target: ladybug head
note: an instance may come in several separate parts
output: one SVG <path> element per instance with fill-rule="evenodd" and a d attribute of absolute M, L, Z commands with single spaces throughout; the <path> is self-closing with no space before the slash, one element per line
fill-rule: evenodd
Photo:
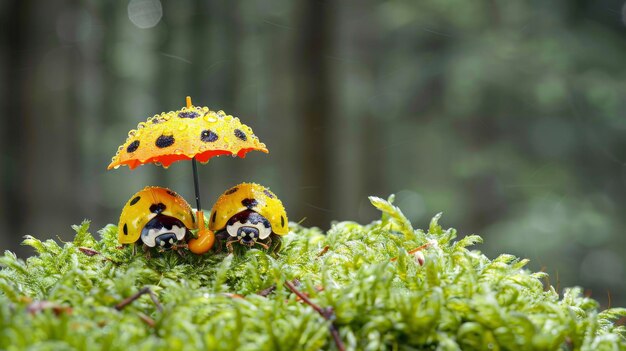
<path fill-rule="evenodd" d="M 248 246 L 252 246 L 259 240 L 264 240 L 273 232 L 269 221 L 257 212 L 250 210 L 245 210 L 230 218 L 227 223 L 226 230 L 230 236 L 237 239 L 242 244 Z"/>
<path fill-rule="evenodd" d="M 141 233 L 141 240 L 149 247 L 157 247 L 165 250 L 173 248 L 178 242 L 183 240 L 188 232 L 186 227 L 179 219 L 161 214 L 158 214 L 145 225 Z"/>

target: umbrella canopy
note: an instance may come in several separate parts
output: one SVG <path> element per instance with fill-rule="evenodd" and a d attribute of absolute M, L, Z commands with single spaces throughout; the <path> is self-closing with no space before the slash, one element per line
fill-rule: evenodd
<path fill-rule="evenodd" d="M 187 106 L 180 110 L 167 112 L 151 117 L 145 122 L 141 122 L 136 129 L 129 131 L 127 140 L 119 147 L 107 169 L 118 168 L 125 165 L 132 169 L 144 164 L 153 163 L 167 168 L 174 162 L 182 160 L 192 160 L 196 198 L 199 229 L 198 238 L 190 240 L 189 247 L 192 252 L 199 253 L 208 251 L 213 244 L 214 236 L 212 232 L 206 229 L 200 200 L 196 160 L 206 164 L 213 156 L 230 155 L 244 158 L 247 153 L 254 150 L 262 151 L 268 154 L 268 149 L 254 134 L 251 128 L 241 122 L 239 118 L 227 115 L 222 111 L 212 111 L 207 107 L 192 106 L 191 97 L 187 97 Z"/>
<path fill-rule="evenodd" d="M 140 165 L 148 163 L 155 163 L 167 168 L 175 161 L 195 159 L 202 163 L 208 162 L 211 157 L 222 155 L 233 155 L 244 158 L 248 151 L 256 150 L 268 153 L 266 146 L 253 133 L 251 128 L 240 122 L 239 118 L 227 115 L 222 111 L 212 111 L 207 107 L 192 106 L 189 98 L 189 106 L 177 111 L 172 111 L 151 117 L 145 122 L 140 122 L 136 130 L 131 130 L 125 143 L 120 146 L 108 167 L 110 169 L 125 165 L 133 169 Z"/>

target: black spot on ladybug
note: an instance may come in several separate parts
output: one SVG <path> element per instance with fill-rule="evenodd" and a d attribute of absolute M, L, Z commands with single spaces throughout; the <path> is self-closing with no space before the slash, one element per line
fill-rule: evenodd
<path fill-rule="evenodd" d="M 189 118 L 191 119 L 199 117 L 199 114 L 193 111 L 183 111 L 185 112 L 180 112 L 178 115 L 179 118 Z"/>
<path fill-rule="evenodd" d="M 140 199 L 141 197 L 139 196 L 137 196 L 131 200 L 129 204 L 130 206 L 131 204 L 131 206 L 136 204 Z"/>
<path fill-rule="evenodd" d="M 123 231 L 124 235 L 128 235 L 128 229 L 127 224 L 124 224 L 123 229 Z"/>
<path fill-rule="evenodd" d="M 268 190 L 266 189 L 263 191 L 266 196 L 268 196 L 268 197 L 273 199 L 274 197 L 274 195 Z"/>
<path fill-rule="evenodd" d="M 165 191 L 168 192 L 166 193 L 172 196 L 175 197 L 179 196 L 176 194 L 176 193 L 170 190 Z"/>
<path fill-rule="evenodd" d="M 238 138 L 243 141 L 246 141 L 247 139 L 247 137 L 245 133 L 239 129 L 235 129 L 234 131 L 234 135 Z"/>
<path fill-rule="evenodd" d="M 137 150 L 140 144 L 140 143 L 137 139 L 130 144 L 128 145 L 127 150 L 128 153 L 131 153 Z"/>
<path fill-rule="evenodd" d="M 165 148 L 170 146 L 174 144 L 175 140 L 173 136 L 169 135 L 162 135 L 158 137 L 155 143 L 157 147 L 161 148 Z"/>
<path fill-rule="evenodd" d="M 254 199 L 247 198 L 242 200 L 242 205 L 249 209 L 251 209 L 258 205 L 258 201 L 255 199 Z"/>
<path fill-rule="evenodd" d="M 153 213 L 159 214 L 165 210 L 166 208 L 166 206 L 162 203 L 157 203 L 159 204 L 154 204 L 150 206 L 150 212 Z"/>
<path fill-rule="evenodd" d="M 214 142 L 218 140 L 218 135 L 214 132 L 210 130 L 203 130 L 201 133 L 200 139 L 204 142 Z"/>
<path fill-rule="evenodd" d="M 235 193 L 237 190 L 238 192 L 238 187 L 234 187 L 230 189 L 223 194 L 228 195 Z"/>
<path fill-rule="evenodd" d="M 285 219 L 281 214 L 281 227 L 284 227 L 285 225 Z"/>
<path fill-rule="evenodd" d="M 216 218 L 217 212 L 214 212 L 211 220 L 213 222 L 217 221 L 216 220 Z"/>

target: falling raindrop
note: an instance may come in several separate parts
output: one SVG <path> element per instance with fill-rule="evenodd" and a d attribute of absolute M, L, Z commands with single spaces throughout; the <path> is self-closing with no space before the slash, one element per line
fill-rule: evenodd
<path fill-rule="evenodd" d="M 139 28 L 146 29 L 156 26 L 160 21 L 163 15 L 163 11 L 161 3 L 159 0 L 131 0 L 128 5 L 127 9 L 129 18 L 132 23 Z"/>

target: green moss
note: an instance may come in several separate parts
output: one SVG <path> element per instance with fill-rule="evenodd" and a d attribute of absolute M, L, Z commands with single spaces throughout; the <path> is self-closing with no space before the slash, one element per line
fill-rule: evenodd
<path fill-rule="evenodd" d="M 329 331 L 329 322 L 293 295 L 282 283 L 286 280 L 300 279 L 299 289 L 307 293 L 317 305 L 334 308 L 336 325 L 347 349 L 370 350 L 617 350 L 626 349 L 626 330 L 613 322 L 626 315 L 626 309 L 616 308 L 599 312 L 597 301 L 582 296 L 580 288 L 567 289 L 561 299 L 551 286 L 546 289 L 542 283 L 545 273 L 531 273 L 523 268 L 527 261 L 506 254 L 491 260 L 479 252 L 465 248 L 482 240 L 477 236 L 468 236 L 455 242 L 456 230 L 442 228 L 438 223 L 439 215 L 433 219 L 427 232 L 415 230 L 398 209 L 389 202 L 378 198 L 371 198 L 372 203 L 383 212 L 382 220 L 365 226 L 350 222 L 337 223 L 326 233 L 292 224 L 293 232 L 284 237 L 282 252 L 276 258 L 255 249 L 238 256 L 208 255 L 201 257 L 190 254 L 182 257 L 172 251 L 147 260 L 142 254 L 133 256 L 130 249 L 117 249 L 116 227 L 110 225 L 100 231 L 100 241 L 88 233 L 89 222 L 75 227 L 75 241 L 62 244 L 27 237 L 24 244 L 34 248 L 38 254 L 24 261 L 6 251 L 0 262 L 0 350 L 42 349 L 47 350 L 97 349 L 108 350 L 202 349 L 239 350 L 312 350 L 336 348 Z M 163 306 L 162 313 L 146 294 L 119 312 L 114 306 L 147 285 L 155 292 Z M 429 242 L 424 251 L 425 262 L 422 266 L 406 251 Z M 276 289 L 265 298 L 256 293 L 274 285 Z M 89 257 L 82 246 L 101 253 Z M 49 302 L 40 309 L 35 308 L 40 301 Z"/>

